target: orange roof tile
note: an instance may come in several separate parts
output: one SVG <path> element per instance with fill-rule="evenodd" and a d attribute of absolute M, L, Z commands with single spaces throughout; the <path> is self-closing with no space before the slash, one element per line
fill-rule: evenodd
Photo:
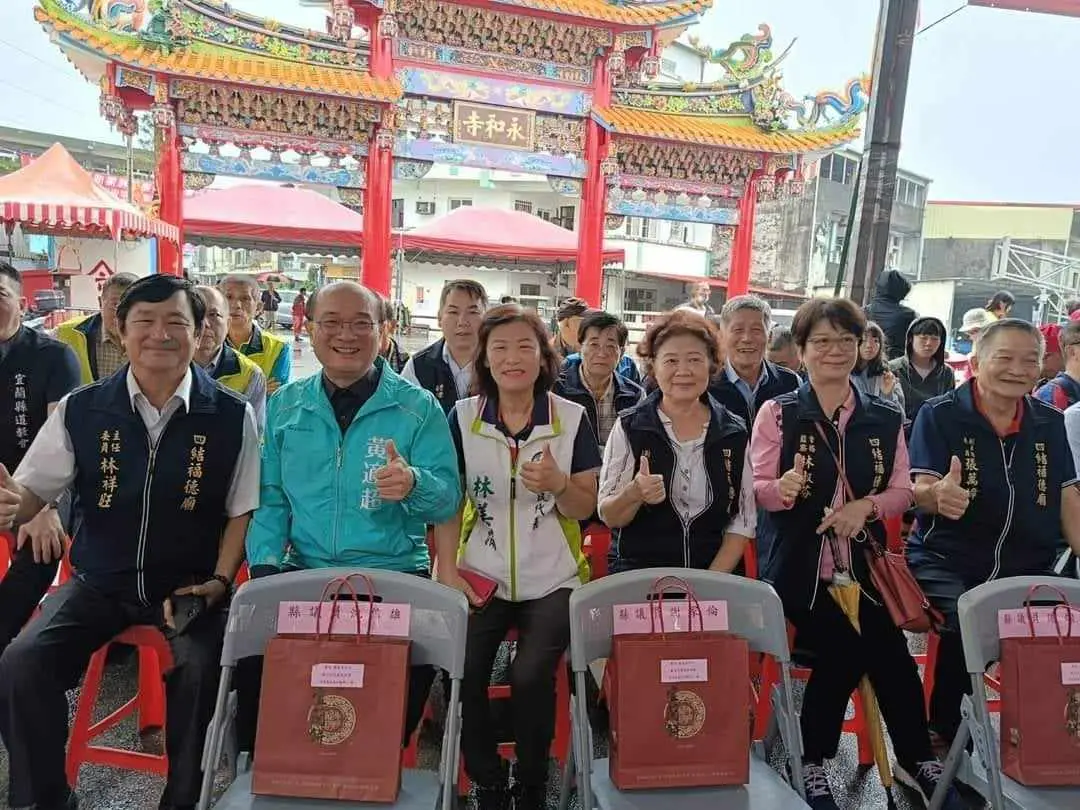
<path fill-rule="evenodd" d="M 832 128 L 819 130 L 765 132 L 743 119 L 679 115 L 641 110 L 625 107 L 595 107 L 592 114 L 615 133 L 655 139 L 745 150 L 784 154 L 822 151 L 834 148 L 855 138 L 859 131 L 855 120 Z"/>
<path fill-rule="evenodd" d="M 249 54 L 202 44 L 177 49 L 168 53 L 128 35 L 118 35 L 66 16 L 54 15 L 37 5 L 34 10 L 35 18 L 40 24 L 72 39 L 105 57 L 127 65 L 183 76 L 302 91 L 382 102 L 394 101 L 401 97 L 402 91 L 396 79 L 379 79 L 354 68 L 345 69 L 315 65 Z"/>
<path fill-rule="evenodd" d="M 649 26 L 674 22 L 701 14 L 712 6 L 714 0 L 681 0 L 677 2 L 629 3 L 625 2 L 617 3 L 610 0 L 505 0 L 499 5 L 519 6 L 538 9 L 560 14 L 619 24 Z"/>

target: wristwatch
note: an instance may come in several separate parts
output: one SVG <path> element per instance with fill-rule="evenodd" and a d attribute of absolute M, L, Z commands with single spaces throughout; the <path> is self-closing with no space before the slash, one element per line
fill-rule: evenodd
<path fill-rule="evenodd" d="M 867 497 L 867 499 L 870 503 L 872 508 L 868 521 L 869 522 L 873 522 L 879 520 L 881 516 L 879 505 L 873 498 Z"/>

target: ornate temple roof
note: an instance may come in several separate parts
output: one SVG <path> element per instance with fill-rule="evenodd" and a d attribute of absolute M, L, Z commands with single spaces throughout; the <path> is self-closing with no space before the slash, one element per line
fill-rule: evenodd
<path fill-rule="evenodd" d="M 593 115 L 599 123 L 615 133 L 639 137 L 709 146 L 774 153 L 810 153 L 829 150 L 849 142 L 859 134 L 857 118 L 853 118 L 841 125 L 818 130 L 808 129 L 765 131 L 746 118 L 684 115 L 650 111 L 618 106 L 593 108 Z"/>
<path fill-rule="evenodd" d="M 35 18 L 49 34 L 67 38 L 83 48 L 123 65 L 182 76 L 332 95 L 383 102 L 396 101 L 401 95 L 401 88 L 395 79 L 377 79 L 355 65 L 339 67 L 279 57 L 246 49 L 213 44 L 201 40 L 181 41 L 182 32 L 167 32 L 158 41 L 145 30 L 137 34 L 108 30 L 68 11 L 55 0 L 43 0 L 34 9 Z"/>
<path fill-rule="evenodd" d="M 681 0 L 677 2 L 618 0 L 500 0 L 495 6 L 524 7 L 618 25 L 647 27 L 668 25 L 691 19 L 701 14 L 712 6 L 713 0 Z"/>

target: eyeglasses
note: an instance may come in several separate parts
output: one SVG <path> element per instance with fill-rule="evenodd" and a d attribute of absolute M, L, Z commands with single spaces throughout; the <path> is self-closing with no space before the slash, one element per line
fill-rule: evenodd
<path fill-rule="evenodd" d="M 854 335 L 846 335 L 839 337 L 826 337 L 822 336 L 810 338 L 807 342 L 816 352 L 823 353 L 827 352 L 834 348 L 838 348 L 846 352 L 854 351 L 858 345 L 859 341 Z"/>
<path fill-rule="evenodd" d="M 354 332 L 360 335 L 366 335 L 371 333 L 378 323 L 365 319 L 360 319 L 352 321 L 343 321 L 339 319 L 330 318 L 315 322 L 320 329 L 331 335 L 338 334 L 346 330 Z"/>

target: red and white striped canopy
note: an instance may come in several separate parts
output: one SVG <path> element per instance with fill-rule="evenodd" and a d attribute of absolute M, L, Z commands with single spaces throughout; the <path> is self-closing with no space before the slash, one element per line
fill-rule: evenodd
<path fill-rule="evenodd" d="M 90 173 L 83 169 L 60 144 L 55 144 L 39 158 L 18 171 L 0 178 L 0 219 L 5 223 L 19 223 L 25 231 L 117 238 L 126 237 L 155 236 L 174 242 L 180 240 L 178 227 L 147 216 L 135 206 L 119 199 L 95 183 Z"/>

